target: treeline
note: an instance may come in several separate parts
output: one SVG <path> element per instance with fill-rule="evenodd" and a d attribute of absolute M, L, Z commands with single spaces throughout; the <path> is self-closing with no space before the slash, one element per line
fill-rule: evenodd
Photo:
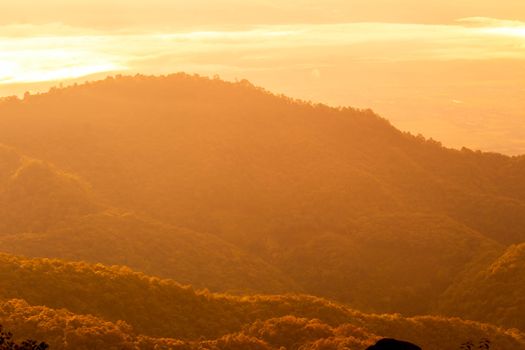
<path fill-rule="evenodd" d="M 449 349 L 469 339 L 489 338 L 504 348 L 517 348 L 524 346 L 522 333 L 504 330 L 493 326 L 442 317 L 420 317 L 406 318 L 399 315 L 368 315 L 323 299 L 307 296 L 235 296 L 216 294 L 181 286 L 173 281 L 150 277 L 125 268 L 81 263 L 68 263 L 57 260 L 19 258 L 4 255 L 0 257 L 0 294 L 3 299 L 22 298 L 4 302 L 0 307 L 0 323 L 20 337 L 44 340 L 54 348 L 98 348 L 111 348 L 103 344 L 112 344 L 119 349 L 140 344 L 140 348 L 153 349 L 156 344 L 164 344 L 168 348 L 190 349 L 212 345 L 219 349 L 251 348 L 256 349 L 290 348 L 290 344 L 303 345 L 313 349 L 329 349 L 342 344 L 351 344 L 358 349 L 384 336 L 405 339 L 421 345 L 426 349 L 438 349 L 445 344 Z M 247 346 L 245 342 L 256 344 Z"/>
<path fill-rule="evenodd" d="M 404 320 L 399 317 L 376 316 L 374 320 L 369 320 L 369 325 L 341 324 L 337 326 L 330 326 L 318 320 L 288 316 L 258 321 L 246 325 L 239 331 L 228 334 L 212 340 L 182 340 L 170 338 L 158 338 L 137 334 L 130 325 L 122 321 L 114 323 L 88 315 L 77 315 L 63 309 L 57 310 L 39 306 L 31 306 L 20 299 L 0 303 L 0 321 L 16 334 L 15 342 L 21 342 L 27 337 L 38 337 L 45 340 L 51 349 L 139 349 L 152 350 L 157 349 L 192 350 L 279 350 L 283 349 L 296 350 L 302 349 L 317 350 L 349 349 L 356 350 L 363 350 L 381 338 L 378 334 L 393 335 L 419 343 L 425 349 L 433 350 L 450 349 L 459 349 L 460 344 L 469 342 L 491 336 L 491 342 L 496 348 L 507 349 L 517 349 L 524 347 L 523 334 L 506 331 L 494 327 L 457 320 L 438 319 L 440 318 Z M 46 349 L 34 347 L 26 350 Z"/>
<path fill-rule="evenodd" d="M 160 77 L 118 77 L 0 102 L 0 140 L 29 157 L 20 157 L 13 149 L 0 148 L 0 249 L 14 254 L 126 265 L 140 271 L 221 292 L 256 293 L 302 292 L 330 298 L 369 312 L 399 312 L 410 315 L 438 312 L 519 326 L 520 296 L 525 292 L 509 278 L 501 281 L 483 272 L 511 244 L 525 242 L 525 158 L 444 148 L 437 142 L 403 133 L 370 111 L 329 107 L 273 95 L 246 82 L 232 83 L 182 74 Z M 140 332 L 162 336 L 192 337 L 200 331 L 183 318 L 192 312 L 171 307 L 166 294 L 159 293 L 147 308 L 155 311 L 144 320 L 142 310 L 134 316 L 121 300 L 144 299 L 138 291 L 145 282 L 140 277 L 120 276 L 121 288 L 106 287 L 108 295 L 86 308 L 86 300 L 65 295 L 89 296 L 84 286 L 77 291 L 74 277 L 51 296 L 5 288 L 6 297 L 22 297 L 32 303 L 71 308 L 75 312 L 107 316 L 109 320 L 126 319 Z M 493 299 L 499 302 L 475 304 L 467 310 L 456 284 L 465 279 L 465 290 L 479 289 L 473 300 Z M 237 311 L 224 319 L 228 334 L 257 319 Z M 22 281 L 4 272 L 18 283 L 30 284 L 33 277 L 52 290 L 58 290 L 43 278 L 31 276 Z M 206 337 L 216 338 L 226 330 L 201 327 Z M 214 326 L 212 316 L 221 312 L 207 313 L 197 308 L 204 320 Z M 459 302 L 437 308 L 447 294 Z M 295 315 L 316 318 L 333 326 L 328 317 L 314 314 Z M 270 317 L 287 316 L 284 312 L 263 311 Z M 225 302 L 209 302 L 220 311 Z M 466 283 L 481 272 L 475 283 Z M 476 287 L 486 281 L 489 289 Z M 167 317 L 162 308 L 177 316 Z M 100 274 L 89 273 L 95 280 Z"/>

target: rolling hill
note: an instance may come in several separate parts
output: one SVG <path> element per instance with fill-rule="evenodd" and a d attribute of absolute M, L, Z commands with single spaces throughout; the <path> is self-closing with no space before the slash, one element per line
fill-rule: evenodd
<path fill-rule="evenodd" d="M 0 142 L 10 146 L 0 148 L 0 250 L 31 257 L 49 257 L 129 266 L 141 272 L 216 291 L 242 293 L 274 293 L 299 292 L 330 298 L 367 312 L 399 312 L 409 316 L 436 312 L 446 296 L 457 298 L 452 291 L 492 263 L 511 244 L 525 243 L 525 158 L 443 148 L 438 142 L 401 132 L 371 111 L 329 107 L 274 95 L 245 81 L 233 83 L 183 74 L 158 77 L 112 77 L 98 81 L 0 101 Z M 465 316 L 508 325 L 504 317 L 493 312 L 497 305 L 480 305 L 487 318 L 481 318 L 454 302 L 447 305 L 446 314 Z M 5 298 L 23 298 L 32 304 L 66 308 L 13 292 Z M 131 324 L 155 323 L 159 336 L 173 336 L 163 330 L 168 324 L 143 319 Z M 232 332 L 256 319 L 237 320 Z M 318 318 L 332 327 L 336 325 L 312 314 L 297 314 L 297 317 Z M 507 312 L 517 307 L 510 295 Z M 92 311 L 78 307 L 70 310 L 80 314 Z M 111 300 L 105 307 L 117 307 L 119 300 Z M 284 317 L 288 313 L 278 313 L 271 317 Z M 227 335 L 210 332 L 210 337 Z"/>
<path fill-rule="evenodd" d="M 478 267 L 491 261 L 501 253 L 503 249 L 501 245 L 464 226 L 445 216 L 426 214 L 415 215 L 397 214 L 398 215 L 369 216 L 356 222 L 346 235 L 322 234 L 288 250 L 282 249 L 279 256 L 275 258 L 277 267 L 303 284 L 304 289 L 315 295 L 322 295 L 332 299 L 343 301 L 360 310 L 372 312 L 402 312 L 413 315 L 427 314 L 448 287 L 474 266 Z"/>
<path fill-rule="evenodd" d="M 299 231 L 301 236 L 316 234 L 320 230 L 342 232 L 352 218 L 391 211 L 428 212 L 445 214 L 502 243 L 518 243 L 525 239 L 522 228 L 525 224 L 525 185 L 522 180 L 525 170 L 524 158 L 445 149 L 436 142 L 402 133 L 372 112 L 310 104 L 271 94 L 246 82 L 232 83 L 181 74 L 166 77 L 119 77 L 51 91 L 45 94 L 27 96 L 23 100 L 9 99 L 0 104 L 0 140 L 29 156 L 47 161 L 88 181 L 98 193 L 117 207 L 145 212 L 158 219 L 198 231 L 211 232 L 247 246 Z M 502 220 L 513 224 L 502 227 Z"/>
<path fill-rule="evenodd" d="M 121 267 L 109 267 L 44 259 L 26 259 L 0 254 L 0 272 L 1 296 L 4 300 L 0 305 L 0 323 L 22 338 L 30 337 L 48 342 L 55 349 L 117 348 L 122 349 L 278 349 L 282 347 L 289 349 L 329 349 L 346 346 L 359 350 L 364 348 L 382 336 L 392 336 L 413 341 L 430 350 L 455 348 L 468 339 L 490 338 L 495 346 L 506 349 L 525 347 L 525 335 L 517 331 L 509 331 L 489 325 L 454 318 L 432 317 L 419 317 L 405 318 L 399 315 L 381 315 L 365 314 L 323 299 L 306 296 L 258 296 L 245 297 L 211 293 L 182 286 L 173 281 L 150 277 Z"/>
<path fill-rule="evenodd" d="M 442 313 L 456 315 L 460 315 L 465 318 L 498 324 L 508 328 L 525 329 L 525 320 L 523 316 L 525 309 L 525 281 L 524 277 L 525 271 L 525 243 L 509 247 L 503 254 L 480 270 L 473 271 L 450 287 L 442 297 L 438 310 Z"/>
<path fill-rule="evenodd" d="M 215 236 L 179 228 L 104 205 L 84 181 L 75 176 L 61 171 L 47 163 L 19 155 L 16 151 L 3 146 L 0 150 L 0 173 L 4 181 L 0 189 L 0 251 L 36 257 L 62 258 L 128 266 L 158 276 L 174 278 L 181 282 L 218 291 L 279 293 L 301 289 L 274 267 L 255 256 L 249 254 Z"/>

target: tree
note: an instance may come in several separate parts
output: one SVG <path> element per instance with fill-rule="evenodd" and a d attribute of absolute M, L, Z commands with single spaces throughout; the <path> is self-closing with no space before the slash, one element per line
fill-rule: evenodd
<path fill-rule="evenodd" d="M 49 348 L 47 344 L 43 342 L 38 343 L 37 341 L 30 339 L 25 340 L 20 343 L 15 342 L 12 338 L 13 337 L 12 333 L 3 330 L 3 328 L 0 324 L 0 350 L 45 350 Z"/>

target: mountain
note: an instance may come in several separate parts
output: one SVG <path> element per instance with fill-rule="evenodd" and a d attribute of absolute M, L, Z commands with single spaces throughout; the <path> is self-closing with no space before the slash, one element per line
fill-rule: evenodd
<path fill-rule="evenodd" d="M 372 312 L 396 312 L 401 310 L 405 313 L 415 315 L 427 314 L 445 290 L 474 266 L 483 266 L 499 255 L 504 250 L 503 246 L 473 230 L 466 227 L 445 216 L 426 214 L 398 214 L 396 215 L 370 216 L 356 221 L 347 234 L 320 234 L 316 237 L 295 246 L 287 251 L 282 250 L 281 255 L 276 258 L 276 266 L 302 283 L 304 289 L 314 294 L 345 302 L 360 310 Z"/>
<path fill-rule="evenodd" d="M 494 323 L 509 328 L 525 329 L 525 320 L 523 316 L 525 309 L 525 243 L 510 246 L 504 253 L 481 270 L 473 271 L 467 276 L 451 286 L 443 296 L 438 310 L 442 313 L 457 315 L 475 320 Z"/>
<path fill-rule="evenodd" d="M 234 83 L 177 74 L 165 77 L 119 77 L 62 89 L 54 89 L 46 94 L 27 96 L 22 100 L 8 100 L 0 104 L 0 140 L 30 156 L 48 161 L 87 180 L 97 192 L 116 206 L 146 212 L 159 219 L 199 231 L 211 232 L 248 245 L 254 242 L 253 236 L 272 239 L 298 232 L 303 237 L 321 230 L 341 232 L 352 218 L 382 212 L 402 211 L 437 212 L 447 215 L 500 242 L 513 243 L 523 241 L 525 185 L 521 179 L 525 172 L 524 158 L 445 149 L 437 143 L 402 133 L 372 112 L 310 104 L 271 94 L 246 82 Z M 515 224 L 502 227 L 500 219 Z"/>
<path fill-rule="evenodd" d="M 124 264 L 144 272 L 219 291 L 279 293 L 290 291 L 331 298 L 368 312 L 400 312 L 407 315 L 425 314 L 434 310 L 442 293 L 473 269 L 480 269 L 500 254 L 509 244 L 525 242 L 525 158 L 444 148 L 437 142 L 401 132 L 369 110 L 329 107 L 274 95 L 245 81 L 232 83 L 182 74 L 158 77 L 110 77 L 106 79 L 0 102 L 0 140 L 32 159 L 39 159 L 60 174 L 64 193 L 57 196 L 38 190 L 55 186 L 45 182 L 26 192 L 22 190 L 31 177 L 46 178 L 30 168 L 16 187 L 10 174 L 2 208 L 18 202 L 18 208 L 0 218 L 5 235 L 0 238 L 4 251 L 36 257 L 57 257 L 109 264 Z M 19 213 L 41 202 L 27 218 Z M 8 155 L 3 161 L 12 168 L 19 168 Z M 69 191 L 82 187 L 82 192 Z"/>
<path fill-rule="evenodd" d="M 251 255 L 215 236 L 168 225 L 105 205 L 83 180 L 76 176 L 64 172 L 45 162 L 22 156 L 13 149 L 0 147 L 0 237 L 1 251 L 36 257 L 62 258 L 128 266 L 158 276 L 174 278 L 181 282 L 218 291 L 279 293 L 301 289 L 274 267 L 255 256 Z"/>
<path fill-rule="evenodd" d="M 70 174 L 63 173 L 46 163 L 18 155 L 15 151 L 4 146 L 0 146 L 0 208 L 0 233 L 16 233 L 46 230 L 55 225 L 69 218 L 94 213 L 98 209 L 96 203 L 90 199 L 87 185 L 78 178 Z"/>
<path fill-rule="evenodd" d="M 46 341 L 55 349 L 81 349 L 104 348 L 133 349 L 272 349 L 328 349 L 349 347 L 360 350 L 385 336 L 402 338 L 416 343 L 430 350 L 456 348 L 468 339 L 477 340 L 488 336 L 496 347 L 507 349 L 525 347 L 525 335 L 517 331 L 509 331 L 489 325 L 454 318 L 432 317 L 419 317 L 405 318 L 399 315 L 375 315 L 362 313 L 323 299 L 306 296 L 235 296 L 198 291 L 180 285 L 173 281 L 151 277 L 120 267 L 109 267 L 47 259 L 27 259 L 2 254 L 0 258 L 0 292 L 4 301 L 0 303 L 0 323 L 20 337 Z"/>

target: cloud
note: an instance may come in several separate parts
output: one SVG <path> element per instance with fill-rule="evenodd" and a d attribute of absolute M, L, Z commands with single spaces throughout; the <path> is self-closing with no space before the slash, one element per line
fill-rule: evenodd
<path fill-rule="evenodd" d="M 225 71 L 240 71 L 270 69 L 292 69 L 309 66 L 310 70 L 347 59 L 354 60 L 400 61 L 421 60 L 478 60 L 500 58 L 525 59 L 523 44 L 525 23 L 521 22 L 477 17 L 461 19 L 455 24 L 358 23 L 285 25 L 259 26 L 241 30 L 230 30 L 171 32 L 139 32 L 131 30 L 104 32 L 66 26 L 62 24 L 10 26 L 0 27 L 0 84 L 64 79 L 102 72 L 121 70 L 138 71 L 157 74 L 188 69 L 221 74 Z"/>
<path fill-rule="evenodd" d="M 516 20 L 501 19 L 486 17 L 468 17 L 464 18 L 459 18 L 456 22 L 467 25 L 481 27 L 525 27 L 525 22 Z"/>

